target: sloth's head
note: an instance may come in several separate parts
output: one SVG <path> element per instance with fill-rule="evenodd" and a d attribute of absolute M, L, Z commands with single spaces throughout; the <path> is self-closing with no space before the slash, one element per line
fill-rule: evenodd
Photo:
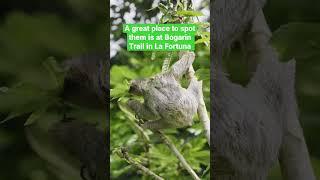
<path fill-rule="evenodd" d="M 143 94 L 148 87 L 149 81 L 149 79 L 145 78 L 144 79 L 140 79 L 132 80 L 130 83 L 129 93 L 136 95 L 143 95 Z"/>

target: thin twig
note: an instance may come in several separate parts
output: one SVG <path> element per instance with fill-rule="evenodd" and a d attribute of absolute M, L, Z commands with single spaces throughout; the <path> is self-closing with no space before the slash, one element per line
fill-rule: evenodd
<path fill-rule="evenodd" d="M 188 172 L 193 178 L 195 180 L 200 180 L 200 178 L 198 176 L 187 162 L 183 156 L 178 150 L 175 146 L 170 140 L 170 139 L 165 136 L 161 131 L 156 131 L 156 132 L 160 137 L 165 144 L 167 145 L 174 155 L 178 158 L 182 165 Z"/>
<path fill-rule="evenodd" d="M 132 165 L 137 168 L 141 170 L 144 174 L 151 176 L 155 179 L 158 180 L 163 180 L 165 179 L 161 177 L 153 172 L 149 169 L 144 166 L 138 162 L 132 159 L 129 155 L 126 149 L 124 148 L 120 148 L 120 149 L 116 151 L 116 153 L 119 157 L 124 159 L 125 160 L 131 165 Z"/>
<path fill-rule="evenodd" d="M 142 127 L 138 125 L 135 119 L 136 119 L 134 115 L 129 111 L 127 105 L 119 102 L 118 105 L 122 112 L 124 112 L 128 119 L 130 124 L 133 126 L 133 130 L 137 133 L 136 134 L 141 137 L 146 145 L 150 144 L 150 139 L 148 135 L 146 133 L 142 128 Z"/>
<path fill-rule="evenodd" d="M 210 119 L 209 119 L 206 107 L 203 96 L 203 93 L 202 90 L 199 99 L 199 106 L 197 111 L 200 121 L 202 122 L 205 129 L 206 136 L 208 141 L 209 146 L 210 144 Z M 195 74 L 195 72 L 193 67 L 192 65 L 189 69 L 188 75 L 190 79 L 195 78 L 196 78 L 194 74 Z M 200 21 L 199 17 L 196 17 L 198 21 L 199 23 Z M 206 46 L 210 46 L 209 45 L 206 41 L 205 44 Z M 201 33 L 201 38 L 203 38 L 203 36 Z M 202 82 L 201 84 L 201 91 L 202 89 Z M 193 1 L 191 0 L 192 5 L 193 3 Z M 195 10 L 194 7 L 193 10 Z"/>
<path fill-rule="evenodd" d="M 209 146 L 210 144 L 210 120 L 207 111 L 206 106 L 204 100 L 202 89 L 202 80 L 199 84 L 199 89 L 201 89 L 199 99 L 199 103 L 197 111 L 199 118 L 202 123 L 204 127 L 206 136 L 208 141 Z M 195 75 L 195 72 L 192 65 L 189 69 L 188 76 L 191 78 L 197 79 Z"/>
<path fill-rule="evenodd" d="M 210 144 L 210 121 L 206 107 L 204 100 L 202 89 L 202 81 L 201 81 L 197 84 L 199 84 L 200 93 L 198 101 L 199 101 L 199 105 L 197 111 L 199 118 L 202 123 L 204 127 L 206 136 L 208 141 L 209 146 Z M 187 78 L 190 80 L 194 79 L 197 80 L 193 66 L 191 65 L 187 74 Z M 180 56 L 183 56 L 184 53 L 188 53 L 186 52 L 181 52 Z"/>

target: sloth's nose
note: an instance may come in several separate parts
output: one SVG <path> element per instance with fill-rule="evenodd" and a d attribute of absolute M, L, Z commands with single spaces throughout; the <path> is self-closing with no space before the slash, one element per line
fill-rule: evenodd
<path fill-rule="evenodd" d="M 138 92 L 138 86 L 135 84 L 131 84 L 129 88 L 129 93 L 134 94 Z"/>
<path fill-rule="evenodd" d="M 129 93 L 133 93 L 135 88 L 131 85 L 129 89 Z"/>

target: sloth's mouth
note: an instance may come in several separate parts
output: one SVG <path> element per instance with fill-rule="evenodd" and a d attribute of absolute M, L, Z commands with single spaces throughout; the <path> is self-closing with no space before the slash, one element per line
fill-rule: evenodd
<path fill-rule="evenodd" d="M 136 89 L 132 86 L 130 86 L 129 91 L 129 93 L 133 93 L 135 90 Z"/>
<path fill-rule="evenodd" d="M 136 95 L 142 94 L 141 93 L 140 91 L 139 88 L 133 85 L 131 85 L 129 89 L 129 93 Z"/>

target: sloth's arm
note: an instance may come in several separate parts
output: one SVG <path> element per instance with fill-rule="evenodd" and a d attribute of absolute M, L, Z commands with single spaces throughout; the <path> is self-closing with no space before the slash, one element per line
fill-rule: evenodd
<path fill-rule="evenodd" d="M 146 105 L 136 100 L 130 100 L 128 103 L 128 105 L 132 111 L 134 111 L 138 117 L 143 119 L 145 120 L 149 120 L 156 119 L 157 117 L 157 115 L 152 112 L 149 108 L 145 106 Z"/>
<path fill-rule="evenodd" d="M 173 74 L 173 75 L 177 81 L 178 80 L 187 72 L 189 68 L 192 64 L 195 58 L 195 56 L 193 52 L 187 52 L 183 54 L 180 60 L 173 64 L 171 69 L 169 73 Z"/>
<path fill-rule="evenodd" d="M 172 129 L 172 126 L 165 121 L 161 119 L 159 120 L 148 121 L 146 122 L 141 126 L 145 129 L 158 130 L 170 128 L 171 127 Z"/>

